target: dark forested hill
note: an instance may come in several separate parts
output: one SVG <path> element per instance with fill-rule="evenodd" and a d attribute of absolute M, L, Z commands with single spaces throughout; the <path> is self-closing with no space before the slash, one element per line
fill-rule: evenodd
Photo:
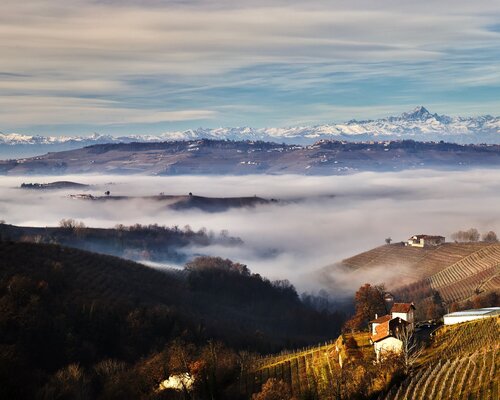
<path fill-rule="evenodd" d="M 242 240 L 236 237 L 232 237 L 225 231 L 218 234 L 204 229 L 194 231 L 189 228 L 169 227 L 154 225 L 139 225 L 127 226 L 119 225 L 114 228 L 96 228 L 86 227 L 76 221 L 70 219 L 61 221 L 61 227 L 26 227 L 0 223 L 0 238 L 17 241 L 52 244 L 57 244 L 138 261 L 148 261 L 179 264 L 187 261 L 187 256 L 182 250 L 188 246 L 195 246 L 201 249 L 206 246 L 213 245 L 218 245 L 230 247 L 242 244 Z"/>
<path fill-rule="evenodd" d="M 234 349 L 268 352 L 288 346 L 306 344 L 335 337 L 342 321 L 340 315 L 317 312 L 300 302 L 294 288 L 286 282 L 271 282 L 251 273 L 245 266 L 217 258 L 200 258 L 189 264 L 182 279 L 135 263 L 116 258 L 53 245 L 2 241 L 0 245 L 0 398 L 34 398 L 51 379 L 61 379 L 61 369 L 74 376 L 75 368 L 94 369 L 96 365 L 110 359 L 132 367 L 145 357 L 155 357 L 162 352 L 175 341 L 181 340 L 194 346 L 204 346 L 209 339 L 219 340 Z"/>
<path fill-rule="evenodd" d="M 32 174 L 101 173 L 130 174 L 144 173 L 158 175 L 197 174 L 253 174 L 257 173 L 278 174 L 290 173 L 320 175 L 344 174 L 359 171 L 390 171 L 420 168 L 441 168 L 458 170 L 473 167 L 498 167 L 500 163 L 500 145 L 462 145 L 446 143 L 425 143 L 408 140 L 404 141 L 353 143 L 337 141 L 321 141 L 311 146 L 300 146 L 263 142 L 245 141 L 237 142 L 203 139 L 205 140 L 150 143 L 131 143 L 95 145 L 75 150 L 47 154 L 42 156 L 17 160 L 0 161 L 0 173 L 13 175 Z"/>

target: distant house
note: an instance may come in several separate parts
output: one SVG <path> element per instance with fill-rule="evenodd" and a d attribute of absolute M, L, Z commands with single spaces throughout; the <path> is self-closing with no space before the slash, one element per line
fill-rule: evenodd
<path fill-rule="evenodd" d="M 390 314 L 379 317 L 376 315 L 374 320 L 370 321 L 371 343 L 373 344 L 377 359 L 378 361 L 382 357 L 384 352 L 400 352 L 402 348 L 403 344 L 399 337 L 403 330 L 413 331 L 414 327 L 414 313 L 415 307 L 413 303 L 394 303 Z"/>
<path fill-rule="evenodd" d="M 444 325 L 451 325 L 463 322 L 471 321 L 486 318 L 498 316 L 500 315 L 500 307 L 489 307 L 491 308 L 474 309 L 462 311 L 455 312 L 444 315 Z"/>
<path fill-rule="evenodd" d="M 437 236 L 422 234 L 418 235 L 414 235 L 408 239 L 408 241 L 404 244 L 407 246 L 423 248 L 423 247 L 436 246 L 440 245 L 445 243 L 445 237 L 441 236 Z"/>

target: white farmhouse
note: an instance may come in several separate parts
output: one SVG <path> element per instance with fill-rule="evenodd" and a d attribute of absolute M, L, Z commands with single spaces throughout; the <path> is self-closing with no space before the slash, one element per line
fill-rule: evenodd
<path fill-rule="evenodd" d="M 379 317 L 375 315 L 376 318 L 370 322 L 370 329 L 371 335 L 370 339 L 377 357 L 377 362 L 382 357 L 384 353 L 393 352 L 400 353 L 403 344 L 398 335 L 404 330 L 414 331 L 414 313 L 415 307 L 413 303 L 394 303 L 391 309 L 391 314 L 386 315 Z"/>
<path fill-rule="evenodd" d="M 494 317 L 500 315 L 500 307 L 489 307 L 491 308 L 474 309 L 462 311 L 455 312 L 444 315 L 444 325 L 451 325 L 463 322 L 471 321 L 485 318 Z"/>
<path fill-rule="evenodd" d="M 404 244 L 407 246 L 423 248 L 423 247 L 436 246 L 440 245 L 445 243 L 445 237 L 441 236 L 437 236 L 422 234 L 418 235 L 414 235 L 408 239 L 408 241 Z"/>

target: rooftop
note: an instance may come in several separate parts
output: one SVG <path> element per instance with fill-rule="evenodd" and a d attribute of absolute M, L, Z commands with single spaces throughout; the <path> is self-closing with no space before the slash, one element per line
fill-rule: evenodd
<path fill-rule="evenodd" d="M 445 315 L 445 317 L 452 317 L 471 316 L 500 315 L 500 307 L 492 307 L 488 308 L 474 309 L 461 311 L 450 313 Z"/>
<path fill-rule="evenodd" d="M 391 315 L 383 315 L 385 316 L 381 316 L 369 322 L 374 323 L 378 323 L 380 324 L 388 321 L 392 319 Z"/>
<path fill-rule="evenodd" d="M 391 309 L 391 313 L 395 312 L 398 313 L 407 313 L 409 312 L 411 308 L 415 309 L 415 307 L 413 303 L 394 303 L 393 307 Z"/>
<path fill-rule="evenodd" d="M 400 318 L 393 318 L 380 324 L 375 327 L 375 334 L 371 336 L 371 339 L 374 343 L 382 340 L 388 337 L 397 337 L 396 333 L 400 328 L 400 327 L 408 325 L 408 322 Z"/>
<path fill-rule="evenodd" d="M 415 239 L 413 238 L 420 239 L 440 239 L 444 239 L 444 237 L 442 236 L 436 235 L 418 234 L 419 235 L 414 235 L 409 239 Z"/>

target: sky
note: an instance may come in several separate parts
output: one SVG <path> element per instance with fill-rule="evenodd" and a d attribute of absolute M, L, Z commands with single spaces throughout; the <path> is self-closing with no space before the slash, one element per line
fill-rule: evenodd
<path fill-rule="evenodd" d="M 200 127 L 243 126 L 259 127 L 311 125 L 394 115 L 421 105 L 438 114 L 463 115 L 500 114 L 500 9 L 498 0 L 425 0 L 417 2 L 405 0 L 333 0 L 323 1 L 269 0 L 265 1 L 219 0 L 106 0 L 3 0 L 0 15 L 0 131 L 49 135 L 92 134 L 153 134 Z"/>

